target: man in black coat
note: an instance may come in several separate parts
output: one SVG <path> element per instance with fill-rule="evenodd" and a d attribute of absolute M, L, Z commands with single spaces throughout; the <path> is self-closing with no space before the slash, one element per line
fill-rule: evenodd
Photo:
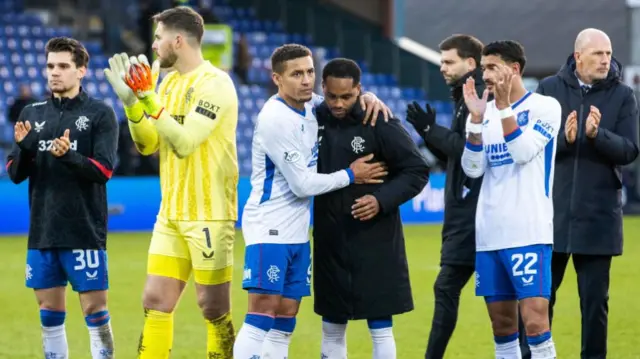
<path fill-rule="evenodd" d="M 422 137 L 428 149 L 440 160 L 446 163 L 445 205 L 444 222 L 442 232 L 441 268 L 434 286 L 435 306 L 430 335 L 425 357 L 427 359 L 440 359 L 444 357 L 445 351 L 456 325 L 461 291 L 475 271 L 475 217 L 478 198 L 482 179 L 473 179 L 466 176 L 460 162 L 465 145 L 466 135 L 465 131 L 466 121 L 469 114 L 462 93 L 462 86 L 470 76 L 475 79 L 477 93 L 481 94 L 484 90 L 481 71 L 479 67 L 483 45 L 477 38 L 467 35 L 453 35 L 440 43 L 441 57 L 441 71 L 446 82 L 451 88 L 451 93 L 455 106 L 451 129 L 436 124 L 436 114 L 428 104 L 425 112 L 416 102 L 408 106 L 407 119 Z"/>
<path fill-rule="evenodd" d="M 544 79 L 536 92 L 556 98 L 562 106 L 564 122 L 558 136 L 553 196 L 554 202 L 554 252 L 552 264 L 553 293 L 550 304 L 555 304 L 556 292 L 562 282 L 567 264 L 571 255 L 577 273 L 582 319 L 582 343 L 581 358 L 586 359 L 606 358 L 607 344 L 608 300 L 610 267 L 613 256 L 621 255 L 623 247 L 621 190 L 622 186 L 622 166 L 632 163 L 638 155 L 638 110 L 633 90 L 622 82 L 622 67 L 612 56 L 611 42 L 604 32 L 594 29 L 585 29 L 576 38 L 575 51 L 556 75 Z"/>
<path fill-rule="evenodd" d="M 360 69 L 355 62 L 345 59 L 334 59 L 325 66 L 322 74 L 325 102 L 316 109 L 319 126 L 319 141 L 318 172 L 326 174 L 363 155 L 373 155 L 373 160 L 387 163 L 389 175 L 383 178 L 383 183 L 364 185 L 353 185 L 341 190 L 314 197 L 313 253 L 314 263 L 313 277 L 315 312 L 323 317 L 322 358 L 346 358 L 346 325 L 348 320 L 367 319 L 373 342 L 373 359 L 392 359 L 396 357 L 395 343 L 392 331 L 392 316 L 414 310 L 399 206 L 419 194 L 428 181 L 428 167 L 417 147 L 398 120 L 380 121 L 374 126 L 363 126 L 364 113 L 357 102 L 360 91 Z"/>

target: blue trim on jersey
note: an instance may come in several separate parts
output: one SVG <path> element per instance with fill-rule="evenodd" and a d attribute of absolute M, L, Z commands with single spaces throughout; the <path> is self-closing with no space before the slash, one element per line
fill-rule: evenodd
<path fill-rule="evenodd" d="M 284 99 L 280 97 L 276 97 L 276 99 L 284 104 L 293 111 L 300 115 L 304 117 L 306 116 L 306 107 L 301 110 L 299 110 L 289 105 Z"/>
<path fill-rule="evenodd" d="M 518 127 L 516 130 L 504 136 L 505 142 L 510 142 L 514 140 L 520 136 L 521 134 L 522 136 L 522 130 Z"/>
<path fill-rule="evenodd" d="M 511 106 L 512 109 L 514 109 L 527 99 L 532 93 L 533 92 L 527 92 L 522 98 L 512 105 Z"/>
<path fill-rule="evenodd" d="M 553 157 L 555 141 L 555 138 L 550 141 L 546 144 L 544 151 L 544 174 L 545 196 L 549 198 L 550 187 L 551 185 L 550 180 L 553 163 L 552 159 Z"/>
<path fill-rule="evenodd" d="M 349 177 L 349 183 L 352 184 L 354 183 L 355 179 L 355 175 L 352 169 L 350 168 L 348 168 L 344 171 L 346 171 Z"/>
<path fill-rule="evenodd" d="M 263 192 L 262 196 L 260 200 L 260 204 L 261 204 L 269 200 L 271 195 L 273 182 L 275 173 L 275 165 L 271 159 L 265 154 L 265 177 L 263 185 Z"/>
<path fill-rule="evenodd" d="M 481 144 L 474 144 L 467 141 L 465 145 L 466 148 L 474 152 L 480 152 L 484 149 L 483 148 Z"/>

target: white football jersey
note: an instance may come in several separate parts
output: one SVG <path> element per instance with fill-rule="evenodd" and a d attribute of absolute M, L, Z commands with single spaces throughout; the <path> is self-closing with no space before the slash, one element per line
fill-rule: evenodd
<path fill-rule="evenodd" d="M 243 211 L 242 220 L 242 227 L 245 244 L 268 243 L 294 244 L 309 242 L 309 237 L 311 202 L 313 196 L 347 187 L 354 179 L 352 170 L 346 169 L 330 174 L 317 174 L 318 146 L 318 124 L 315 116 L 314 105 L 323 100 L 320 96 L 305 104 L 304 112 L 291 108 L 281 98 L 274 96 L 266 102 L 258 116 L 252 142 L 252 154 L 251 193 Z"/>
<path fill-rule="evenodd" d="M 494 101 L 487 104 L 482 126 L 482 145 L 474 145 L 467 142 L 462 158 L 462 166 L 465 173 L 470 177 L 476 178 L 484 175 L 479 197 L 476 218 L 476 251 L 488 251 L 527 246 L 537 244 L 553 244 L 553 209 L 552 194 L 557 135 L 561 124 L 561 106 L 555 98 L 529 92 L 512 106 L 519 128 L 511 134 L 503 134 L 502 121 Z"/>

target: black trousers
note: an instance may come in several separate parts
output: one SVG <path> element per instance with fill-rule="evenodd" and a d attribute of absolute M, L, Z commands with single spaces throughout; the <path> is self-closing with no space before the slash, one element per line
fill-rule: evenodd
<path fill-rule="evenodd" d="M 608 306 L 610 277 L 610 271 L 612 256 L 586 255 L 558 253 L 554 252 L 552 258 L 552 294 L 549 313 L 551 322 L 553 318 L 553 309 L 556 299 L 556 293 L 562 283 L 570 257 L 573 256 L 573 264 L 577 274 L 578 288 L 582 320 L 581 359 L 605 359 L 607 352 Z M 531 357 L 526 341 L 524 328 L 520 320 L 521 346 L 524 359 L 530 359 Z"/>
<path fill-rule="evenodd" d="M 454 265 L 448 265 L 444 264 L 441 268 L 434 285 L 435 303 L 435 307 L 427 349 L 425 355 L 425 359 L 442 359 L 449 341 L 455 328 L 457 320 L 460 296 L 462 290 L 475 271 L 474 266 Z"/>

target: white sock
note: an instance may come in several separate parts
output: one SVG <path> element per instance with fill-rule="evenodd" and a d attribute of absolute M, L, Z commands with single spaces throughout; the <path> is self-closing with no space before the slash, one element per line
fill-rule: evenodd
<path fill-rule="evenodd" d="M 115 357 L 114 352 L 114 343 L 113 336 L 110 324 L 110 316 L 108 310 L 104 310 L 89 315 L 85 317 L 85 321 L 89 330 L 92 359 L 112 359 Z"/>
<path fill-rule="evenodd" d="M 68 359 L 68 346 L 66 334 L 65 325 L 63 324 L 58 326 L 42 327 L 43 349 L 45 358 Z"/>
<path fill-rule="evenodd" d="M 321 359 L 346 359 L 347 357 L 346 332 L 347 324 L 337 324 L 328 322 L 323 320 L 322 325 L 322 334 Z"/>
<path fill-rule="evenodd" d="M 501 337 L 504 339 L 496 340 L 495 345 L 495 349 L 496 359 L 522 359 L 521 349 L 520 348 L 518 338 L 518 333 L 507 337 Z"/>
<path fill-rule="evenodd" d="M 261 359 L 287 359 L 289 346 L 291 339 L 292 333 L 285 332 L 279 330 L 271 329 L 266 335 L 262 348 L 262 352 Z"/>
<path fill-rule="evenodd" d="M 393 333 L 392 327 L 386 327 L 388 328 L 373 329 L 369 329 L 371 336 L 373 344 L 373 359 L 396 359 L 396 345 Z"/>
<path fill-rule="evenodd" d="M 234 344 L 233 355 L 235 359 L 261 359 L 262 349 L 267 333 L 268 332 L 249 324 L 244 323 L 239 331 Z"/>
<path fill-rule="evenodd" d="M 90 337 L 90 341 L 91 349 L 92 359 L 111 359 L 115 358 L 114 351 L 114 343 L 112 331 L 111 327 L 110 322 L 98 327 L 88 327 Z"/>
<path fill-rule="evenodd" d="M 551 336 L 550 332 L 541 335 L 534 338 L 528 337 L 529 346 L 532 354 L 531 359 L 556 359 L 556 352 L 554 343 Z"/>

